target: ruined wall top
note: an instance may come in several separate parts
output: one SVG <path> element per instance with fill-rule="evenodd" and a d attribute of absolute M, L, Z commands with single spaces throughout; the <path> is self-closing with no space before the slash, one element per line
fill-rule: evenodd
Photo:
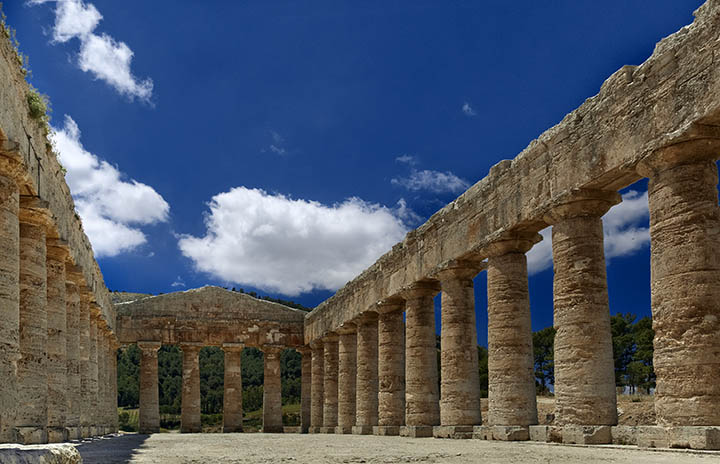
<path fill-rule="evenodd" d="M 134 343 L 140 341 L 159 341 L 166 344 L 175 344 L 183 342 L 193 342 L 219 346 L 225 343 L 241 343 L 247 346 L 277 345 L 287 347 L 295 347 L 303 345 L 303 328 L 305 311 L 290 308 L 280 304 L 255 298 L 246 294 L 227 290 L 217 287 L 207 286 L 201 288 L 155 296 L 148 296 L 132 301 L 116 304 L 117 314 L 117 333 L 120 343 Z"/>
<path fill-rule="evenodd" d="M 439 270 L 463 260 L 476 264 L 487 256 L 486 248 L 490 243 L 511 232 L 536 232 L 547 226 L 544 217 L 553 206 L 576 197 L 582 189 L 617 191 L 640 179 L 635 166 L 654 156 L 658 149 L 687 141 L 720 137 L 720 0 L 709 0 L 695 12 L 695 22 L 658 43 L 651 57 L 639 66 L 625 66 L 608 78 L 597 95 L 588 99 L 559 123 L 542 134 L 513 160 L 505 160 L 492 167 L 488 175 L 430 218 L 424 225 L 408 233 L 404 241 L 396 245 L 375 263 L 306 316 L 305 341 L 309 343 L 373 308 L 382 300 L 396 296 L 405 288 L 415 282 L 436 277 Z"/>
<path fill-rule="evenodd" d="M 76 213 L 74 203 L 64 176 L 64 172 L 54 153 L 50 150 L 42 123 L 30 117 L 27 99 L 29 88 L 14 48 L 8 37 L 0 32 L 0 156 L 16 157 L 24 167 L 23 180 L 20 186 L 20 194 L 38 198 L 37 204 L 47 208 L 54 223 L 54 230 L 48 234 L 48 238 L 57 238 L 67 245 L 71 260 L 77 268 L 71 270 L 83 283 L 91 294 L 92 300 L 100 307 L 103 317 L 111 329 L 115 326 L 114 309 L 110 301 L 108 292 L 88 238 L 84 232 L 80 218 Z"/>

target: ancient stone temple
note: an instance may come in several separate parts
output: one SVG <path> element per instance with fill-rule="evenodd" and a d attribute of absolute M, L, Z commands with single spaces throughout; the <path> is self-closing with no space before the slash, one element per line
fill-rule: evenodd
<path fill-rule="evenodd" d="M 220 346 L 225 354 L 224 432 L 242 431 L 242 376 L 239 358 L 244 347 L 258 347 L 264 354 L 263 432 L 282 432 L 279 354 L 288 347 L 302 353 L 302 432 L 599 444 L 619 443 L 645 446 L 720 449 L 720 211 L 717 186 L 720 144 L 720 0 L 710 0 L 697 10 L 694 23 L 658 43 L 652 56 L 640 66 L 625 66 L 610 76 L 598 92 L 513 158 L 496 164 L 489 173 L 309 314 L 212 286 L 112 305 L 56 159 L 48 149 L 41 125 L 28 118 L 25 97 L 28 89 L 5 40 L 1 40 L 0 81 L 6 84 L 0 96 L 0 309 L 0 442 L 44 443 L 117 431 L 115 351 L 120 344 L 137 344 L 142 352 L 140 372 L 140 430 L 145 433 L 159 432 L 157 351 L 164 344 L 178 345 L 183 353 L 182 392 L 182 432 L 200 432 L 199 350 L 204 346 Z M 649 181 L 652 313 L 653 317 L 656 425 L 619 427 L 603 237 L 603 215 L 622 200 L 618 191 L 646 177 Z M 536 401 L 526 253 L 542 239 L 538 232 L 552 225 L 556 408 L 554 425 L 539 425 Z M 487 280 L 489 360 L 488 417 L 482 418 L 478 371 L 474 278 L 484 271 Z M 440 365 L 436 350 L 435 296 L 440 297 Z"/>

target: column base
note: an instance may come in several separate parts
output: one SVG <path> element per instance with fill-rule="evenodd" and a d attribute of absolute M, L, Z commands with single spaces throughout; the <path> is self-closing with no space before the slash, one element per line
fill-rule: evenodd
<path fill-rule="evenodd" d="M 223 426 L 222 432 L 225 433 L 241 433 L 244 431 L 243 430 L 242 426 L 231 426 L 227 425 L 229 426 Z"/>
<path fill-rule="evenodd" d="M 399 435 L 403 437 L 418 438 L 433 438 L 433 426 L 402 426 L 399 431 Z"/>
<path fill-rule="evenodd" d="M 363 426 L 353 426 L 352 429 L 352 434 L 357 435 L 372 435 L 373 433 L 373 426 L 361 425 Z"/>
<path fill-rule="evenodd" d="M 97 427 L 94 425 L 92 425 L 87 427 L 87 436 L 88 438 L 92 437 L 97 436 Z"/>
<path fill-rule="evenodd" d="M 155 427 L 152 427 L 140 428 L 138 433 L 141 434 L 150 434 L 159 433 L 159 426 Z"/>
<path fill-rule="evenodd" d="M 288 434 L 298 434 L 302 433 L 302 428 L 299 426 L 284 426 L 283 429 L 283 433 Z"/>
<path fill-rule="evenodd" d="M 312 434 L 316 434 L 320 433 L 320 431 L 321 427 L 315 426 L 311 426 L 310 428 L 309 426 L 307 433 Z"/>
<path fill-rule="evenodd" d="M 262 433 L 283 433 L 284 429 L 282 425 L 275 425 L 273 426 L 263 426 L 262 431 Z"/>
<path fill-rule="evenodd" d="M 189 426 L 185 427 L 181 427 L 180 433 L 202 433 L 202 427 L 200 426 Z"/>
<path fill-rule="evenodd" d="M 674 426 L 670 427 L 656 426 L 639 426 L 635 428 L 637 445 L 641 447 L 652 448 L 668 448 L 685 449 L 708 450 L 720 450 L 720 427 L 706 426 Z M 615 429 L 620 427 L 612 427 L 615 436 Z"/>
<path fill-rule="evenodd" d="M 473 429 L 473 438 L 487 440 L 512 441 L 526 441 L 530 439 L 528 427 L 522 426 L 475 426 Z"/>
<path fill-rule="evenodd" d="M 335 434 L 352 434 L 352 431 L 353 427 L 351 426 L 338 426 L 336 427 L 335 428 Z"/>
<path fill-rule="evenodd" d="M 26 445 L 37 444 L 44 444 L 48 443 L 48 436 L 47 432 L 44 428 L 36 427 L 15 427 L 15 435 L 18 443 Z"/>
<path fill-rule="evenodd" d="M 433 427 L 433 437 L 437 438 L 466 439 L 473 438 L 474 426 L 468 426 L 464 425 L 460 426 L 455 426 L 442 425 Z"/>
<path fill-rule="evenodd" d="M 68 440 L 68 432 L 66 428 L 62 427 L 48 427 L 47 429 L 48 443 L 60 443 L 64 442 Z"/>
<path fill-rule="evenodd" d="M 562 429 L 562 442 L 565 444 L 579 444 L 583 445 L 596 444 L 612 444 L 612 439 L 611 426 L 594 426 L 572 425 L 565 425 Z"/>
<path fill-rule="evenodd" d="M 66 431 L 68 439 L 69 440 L 78 440 L 82 438 L 82 433 L 80 427 L 74 426 L 70 426 L 72 427 L 66 427 Z"/>
<path fill-rule="evenodd" d="M 548 443 L 562 443 L 562 427 L 558 426 L 538 425 L 529 426 L 529 432 L 530 440 L 533 441 Z"/>
<path fill-rule="evenodd" d="M 397 436 L 400 434 L 400 430 L 401 426 L 373 426 L 373 434 L 379 436 Z"/>
<path fill-rule="evenodd" d="M 320 432 L 318 433 L 325 434 L 334 434 L 335 432 L 336 427 L 334 426 L 324 426 L 320 428 Z"/>

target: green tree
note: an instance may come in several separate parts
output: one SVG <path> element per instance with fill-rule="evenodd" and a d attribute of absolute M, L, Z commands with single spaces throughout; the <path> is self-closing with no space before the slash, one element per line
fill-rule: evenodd
<path fill-rule="evenodd" d="M 548 327 L 533 333 L 533 350 L 535 373 L 536 383 L 536 387 L 538 394 L 546 394 L 550 392 L 550 385 L 554 385 L 555 376 L 554 375 L 554 340 L 556 332 L 555 327 Z"/>

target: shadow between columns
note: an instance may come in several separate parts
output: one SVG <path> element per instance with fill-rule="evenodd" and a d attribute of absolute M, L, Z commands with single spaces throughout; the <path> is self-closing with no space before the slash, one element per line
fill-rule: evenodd
<path fill-rule="evenodd" d="M 92 441 L 86 441 L 76 447 L 82 458 L 84 464 L 125 464 L 130 462 L 132 458 L 142 446 L 149 436 L 146 434 L 123 434 L 123 435 L 93 439 Z"/>

